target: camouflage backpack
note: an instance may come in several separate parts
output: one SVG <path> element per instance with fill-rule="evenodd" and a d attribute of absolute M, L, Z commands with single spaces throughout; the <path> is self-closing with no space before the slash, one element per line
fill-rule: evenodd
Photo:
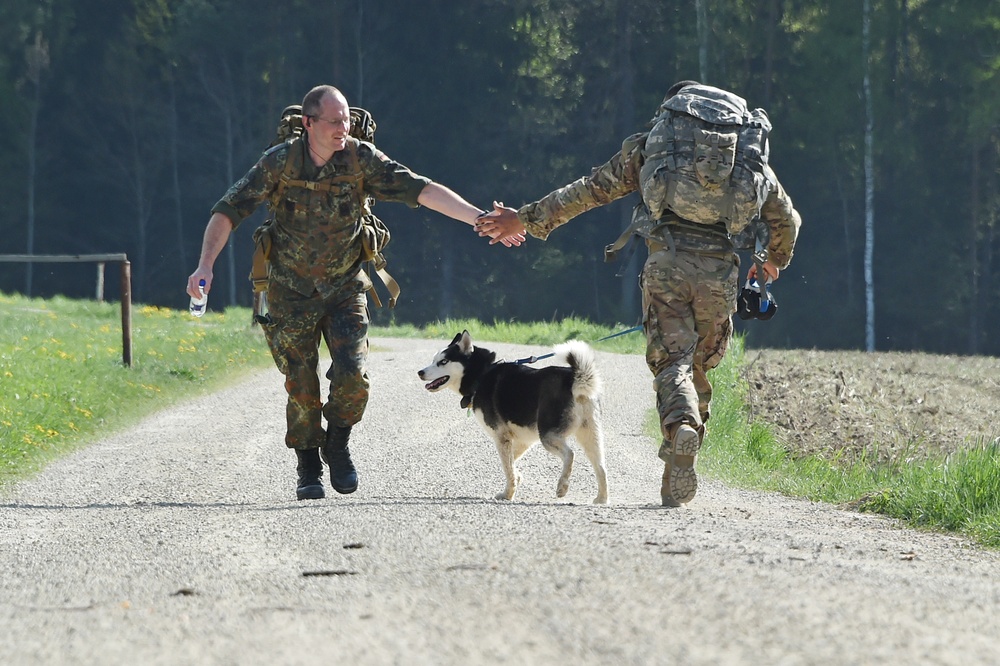
<path fill-rule="evenodd" d="M 640 186 L 643 200 L 654 220 L 668 210 L 685 220 L 710 225 L 723 222 L 729 235 L 737 235 L 756 218 L 771 187 L 766 176 L 770 122 L 763 109 L 748 110 L 745 100 L 735 94 L 710 86 L 698 84 L 686 86 L 663 102 L 653 121 L 643 152 L 644 163 L 640 171 Z"/>
<path fill-rule="evenodd" d="M 309 182 L 293 178 L 294 160 L 287 160 L 279 183 L 268 204 L 271 214 L 266 222 L 254 232 L 255 251 L 249 278 L 253 286 L 254 296 L 254 322 L 267 323 L 266 310 L 266 292 L 270 266 L 268 260 L 272 242 L 270 228 L 274 221 L 274 212 L 287 187 L 303 187 L 316 190 L 331 190 L 333 181 Z M 383 253 L 391 238 L 388 227 L 370 211 L 374 200 L 367 196 L 362 203 L 361 253 L 362 261 L 370 264 L 389 292 L 389 307 L 394 307 L 400 292 L 398 284 L 386 270 L 386 260 Z M 303 133 L 301 105 L 290 105 L 283 110 L 276 130 L 274 139 L 264 152 L 299 136 Z M 365 109 L 350 107 L 350 135 L 359 141 L 373 142 L 376 125 L 370 113 Z M 357 181 L 360 190 L 362 179 L 356 155 L 353 151 L 350 156 L 355 164 L 357 173 L 343 178 Z M 382 304 L 373 284 L 370 290 L 374 303 L 380 308 Z"/>

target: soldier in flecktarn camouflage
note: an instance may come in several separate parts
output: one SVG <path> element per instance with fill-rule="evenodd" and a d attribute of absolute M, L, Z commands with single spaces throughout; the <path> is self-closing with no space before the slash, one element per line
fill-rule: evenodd
<path fill-rule="evenodd" d="M 200 279 L 205 281 L 205 292 L 211 291 L 214 262 L 234 230 L 262 204 L 269 203 L 275 216 L 270 231 L 271 244 L 268 284 L 269 319 L 263 330 L 276 365 L 283 374 L 288 397 L 286 445 L 296 451 L 298 478 L 296 493 L 299 500 L 324 498 L 322 459 L 328 463 L 332 487 L 339 493 L 354 493 L 359 479 L 347 445 L 354 425 L 362 419 L 369 395 L 369 379 L 366 369 L 369 318 L 366 293 L 372 283 L 363 269 L 362 224 L 369 200 L 402 202 L 414 208 L 422 205 L 471 226 L 483 211 L 444 186 L 417 174 L 386 156 L 372 144 L 350 137 L 351 119 L 349 103 L 338 89 L 325 85 L 310 90 L 302 101 L 302 133 L 268 150 L 243 178 L 236 182 L 213 208 L 204 236 L 199 266 L 188 280 L 187 293 L 196 296 Z M 320 341 L 324 339 L 332 361 L 328 371 L 330 390 L 326 403 L 322 401 L 318 372 Z M 510 247 L 524 239 L 516 237 L 499 241 Z"/>
<path fill-rule="evenodd" d="M 659 457 L 664 461 L 660 503 L 673 508 L 691 501 L 697 491 L 696 457 L 706 434 L 705 422 L 709 419 L 712 389 L 706 373 L 720 363 L 731 339 L 739 285 L 739 258 L 734 241 L 740 233 L 758 228 L 757 237 L 762 239 L 747 277 L 774 280 L 788 266 L 802 221 L 767 161 L 769 121 L 762 109 L 748 110 L 743 99 L 729 92 L 693 81 L 681 81 L 670 88 L 648 131 L 626 138 L 618 154 L 586 176 L 516 210 L 495 203 L 494 211 L 476 222 L 481 234 L 497 242 L 509 235 L 528 233 L 543 240 L 555 229 L 580 214 L 637 191 L 642 194 L 630 227 L 605 253 L 613 257 L 633 235 L 643 239 L 650 253 L 640 276 L 647 341 L 646 359 L 653 376 L 662 435 Z"/>

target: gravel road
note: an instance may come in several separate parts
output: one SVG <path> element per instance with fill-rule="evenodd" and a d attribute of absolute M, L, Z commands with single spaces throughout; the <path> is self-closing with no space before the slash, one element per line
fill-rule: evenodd
<path fill-rule="evenodd" d="M 276 370 L 261 371 L 227 390 L 167 410 L 56 463 L 0 498 L 0 664 L 495 664 L 1000 664 L 1000 554 L 975 548 L 958 538 L 902 529 L 892 521 L 786 497 L 736 490 L 708 480 L 692 504 L 677 510 L 659 508 L 660 465 L 641 425 L 654 399 L 642 357 L 599 353 L 611 504 L 595 507 L 596 483 L 581 452 L 567 497 L 554 498 L 558 461 L 537 446 L 521 462 L 524 482 L 514 503 L 491 500 L 503 483 L 495 448 L 450 392 L 427 395 L 415 374 L 444 342 L 374 339 L 370 363 L 373 391 L 369 409 L 351 444 L 361 481 L 356 494 L 309 502 L 294 501 L 294 455 L 283 446 L 284 396 Z M 536 348 L 495 345 L 509 360 L 540 351 Z"/>

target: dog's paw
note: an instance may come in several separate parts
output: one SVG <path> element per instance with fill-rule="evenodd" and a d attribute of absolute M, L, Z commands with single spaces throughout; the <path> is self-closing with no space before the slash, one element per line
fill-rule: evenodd
<path fill-rule="evenodd" d="M 511 501 L 515 493 L 512 491 L 508 493 L 505 489 L 504 491 L 496 494 L 495 497 L 496 500 L 504 500 Z"/>
<path fill-rule="evenodd" d="M 569 488 L 569 479 L 560 479 L 557 485 L 556 496 L 560 498 L 564 497 L 567 493 Z"/>
<path fill-rule="evenodd" d="M 608 504 L 608 499 L 607 495 L 599 495 L 593 500 L 593 504 Z"/>

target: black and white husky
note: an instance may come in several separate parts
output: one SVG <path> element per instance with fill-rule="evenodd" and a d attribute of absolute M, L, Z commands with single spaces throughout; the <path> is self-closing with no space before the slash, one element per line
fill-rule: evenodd
<path fill-rule="evenodd" d="M 417 372 L 429 392 L 450 388 L 462 395 L 461 407 L 472 409 L 485 430 L 494 438 L 506 479 L 506 488 L 495 498 L 512 500 L 521 479 L 515 462 L 537 442 L 563 461 L 563 469 L 556 488 L 556 497 L 563 497 L 568 489 L 574 454 L 566 439 L 572 434 L 583 448 L 595 471 L 598 489 L 594 503 L 605 504 L 608 500 L 607 481 L 598 401 L 600 382 L 593 351 L 585 342 L 573 341 L 555 347 L 555 355 L 569 366 L 552 366 L 536 369 L 523 364 L 497 361 L 495 352 L 474 345 L 468 331 L 463 331 L 444 349 L 437 353 L 430 365 Z"/>

